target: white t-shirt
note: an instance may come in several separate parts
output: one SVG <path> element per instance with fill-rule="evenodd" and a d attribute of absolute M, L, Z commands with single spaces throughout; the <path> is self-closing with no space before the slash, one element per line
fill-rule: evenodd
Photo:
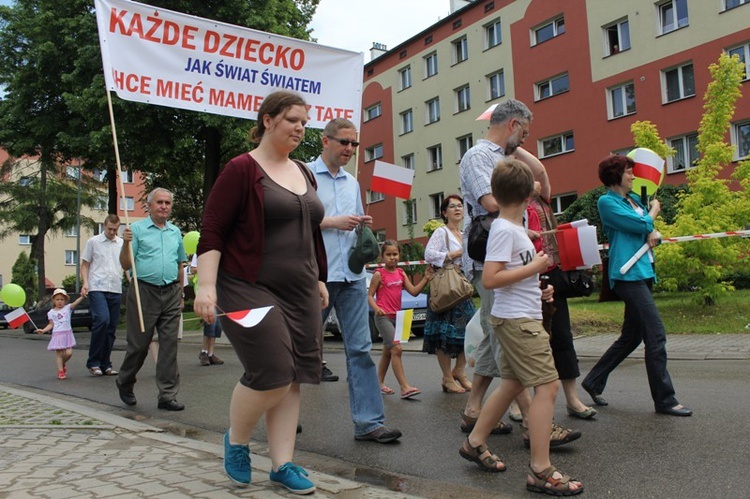
<path fill-rule="evenodd" d="M 524 227 L 516 225 L 503 218 L 497 218 L 492 223 L 489 233 L 485 262 L 498 262 L 505 263 L 505 267 L 509 270 L 524 266 L 532 261 L 536 253 L 534 246 L 528 236 Z M 494 303 L 492 308 L 491 315 L 500 318 L 525 318 L 542 319 L 541 306 L 541 290 L 539 286 L 539 275 L 535 274 L 523 280 L 507 286 L 494 289 Z"/>
<path fill-rule="evenodd" d="M 72 311 L 70 304 L 66 304 L 60 309 L 53 308 L 49 310 L 47 316 L 53 323 L 53 328 L 52 333 L 63 332 L 72 330 L 71 323 L 71 317 Z"/>
<path fill-rule="evenodd" d="M 87 240 L 81 259 L 89 263 L 88 284 L 88 290 L 115 293 L 122 293 L 122 269 L 119 258 L 124 241 L 118 236 L 111 240 L 102 233 Z"/>

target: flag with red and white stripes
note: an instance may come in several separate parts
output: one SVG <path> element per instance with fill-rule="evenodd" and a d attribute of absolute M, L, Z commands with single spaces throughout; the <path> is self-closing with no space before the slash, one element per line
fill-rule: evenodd
<path fill-rule="evenodd" d="M 6 314 L 5 318 L 8 323 L 10 328 L 15 329 L 21 326 L 31 320 L 24 308 L 20 307 Z"/>
<path fill-rule="evenodd" d="M 556 233 L 562 270 L 574 270 L 587 269 L 602 263 L 599 251 L 596 231 L 596 227 L 589 225 L 587 220 L 583 219 L 578 221 L 559 225 Z"/>
<path fill-rule="evenodd" d="M 374 167 L 372 181 L 370 190 L 387 195 L 392 195 L 399 198 L 405 199 L 409 199 L 414 176 L 414 171 L 410 169 L 398 166 L 380 161 L 376 161 Z"/>

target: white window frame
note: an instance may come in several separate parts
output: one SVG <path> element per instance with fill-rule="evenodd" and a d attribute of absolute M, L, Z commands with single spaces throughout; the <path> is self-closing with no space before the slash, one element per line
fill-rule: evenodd
<path fill-rule="evenodd" d="M 66 169 L 66 175 L 67 179 L 72 180 L 77 180 L 80 174 L 80 167 L 72 166 L 67 166 Z"/>
<path fill-rule="evenodd" d="M 412 82 L 411 65 L 408 65 L 403 68 L 399 70 L 399 91 L 401 91 L 411 87 L 412 86 Z"/>
<path fill-rule="evenodd" d="M 410 169 L 411 170 L 415 170 L 415 161 L 413 152 L 405 155 L 401 156 L 402 165 L 406 168 Z"/>
<path fill-rule="evenodd" d="M 604 50 L 605 56 L 610 56 L 631 49 L 631 42 L 629 30 L 629 22 L 627 17 L 625 17 L 602 27 L 603 32 Z"/>
<path fill-rule="evenodd" d="M 130 184 L 134 183 L 134 171 L 132 170 L 121 170 L 120 173 L 122 180 L 124 184 Z"/>
<path fill-rule="evenodd" d="M 378 159 L 383 156 L 383 145 L 384 144 L 380 143 L 365 149 L 365 159 L 364 157 L 365 162 L 373 161 Z"/>
<path fill-rule="evenodd" d="M 417 220 L 417 199 L 411 199 L 403 202 L 402 201 L 403 211 L 402 225 L 408 225 L 408 210 L 409 202 L 411 202 L 412 220 L 412 224 L 416 224 Z"/>
<path fill-rule="evenodd" d="M 501 20 L 502 19 L 498 18 L 484 25 L 484 44 L 485 50 L 495 47 L 502 44 L 502 29 Z"/>
<path fill-rule="evenodd" d="M 570 91 L 569 73 L 564 73 L 563 74 L 557 75 L 548 79 L 535 84 L 535 100 L 538 101 L 550 98 L 563 93 Z M 563 80 L 567 82 L 566 88 L 555 90 L 554 86 Z M 550 94 L 543 96 L 544 88 L 548 88 Z"/>
<path fill-rule="evenodd" d="M 667 157 L 667 174 L 684 172 L 695 167 L 695 163 L 700 157 L 697 149 L 698 145 L 698 136 L 697 132 L 687 134 L 667 139 L 667 144 L 675 150 L 675 156 Z M 682 154 L 682 166 L 677 160 L 677 156 Z M 695 146 L 691 148 L 691 141 Z"/>
<path fill-rule="evenodd" d="M 364 109 L 364 122 L 367 122 L 378 117 L 382 115 L 382 106 L 380 102 L 377 103 Z"/>
<path fill-rule="evenodd" d="M 685 27 L 689 26 L 688 0 L 667 0 L 667 1 L 656 4 L 658 25 L 660 36 Z M 685 18 L 679 18 L 678 10 L 684 10 Z"/>
<path fill-rule="evenodd" d="M 729 0 L 724 0 L 724 10 L 730 10 L 745 4 L 750 4 L 750 0 L 734 0 L 732 5 L 729 4 Z"/>
<path fill-rule="evenodd" d="M 18 244 L 23 246 L 27 246 L 32 244 L 31 239 L 29 234 L 19 234 L 19 237 Z"/>
<path fill-rule="evenodd" d="M 427 148 L 427 172 L 430 172 L 440 170 L 443 168 L 443 164 L 442 145 L 438 143 L 437 145 L 431 146 Z"/>
<path fill-rule="evenodd" d="M 636 105 L 634 81 L 631 81 L 611 87 L 607 90 L 608 118 L 613 119 L 619 118 L 630 115 L 635 114 L 637 109 Z M 633 106 L 632 110 L 628 110 L 628 87 L 632 89 L 633 101 Z M 617 114 L 616 104 L 621 105 L 621 113 Z"/>
<path fill-rule="evenodd" d="M 692 61 L 690 62 L 668 68 L 661 71 L 662 82 L 663 100 L 663 104 L 674 102 L 695 96 L 695 86 L 694 67 Z M 677 82 L 679 90 L 679 95 L 675 98 L 669 99 L 668 88 L 669 79 L 668 74 L 673 71 L 677 71 Z M 692 80 L 693 86 L 692 93 L 686 93 L 685 82 L 685 73 L 688 66 L 692 75 Z"/>
<path fill-rule="evenodd" d="M 505 96 L 505 90 L 504 69 L 499 70 L 486 75 L 487 89 L 487 100 L 490 101 Z"/>
<path fill-rule="evenodd" d="M 385 194 L 375 191 L 368 190 L 367 192 L 367 196 L 368 200 L 367 203 L 370 204 L 385 200 Z"/>
<path fill-rule="evenodd" d="M 103 211 L 107 210 L 108 206 L 108 197 L 106 196 L 98 196 L 95 201 L 94 209 L 96 210 Z"/>
<path fill-rule="evenodd" d="M 126 196 L 128 197 L 125 197 L 125 206 L 124 206 L 122 197 L 119 198 L 119 207 L 120 211 L 124 211 L 127 209 L 127 211 L 133 211 L 135 206 L 134 203 L 134 197 L 130 196 Z M 125 208 L 126 205 L 127 208 Z"/>
<path fill-rule="evenodd" d="M 564 16 L 560 15 L 541 24 L 531 29 L 531 45 L 534 46 L 545 42 L 555 38 L 565 33 L 565 27 Z M 548 38 L 540 40 L 539 33 L 546 28 L 552 28 L 552 35 Z"/>
<path fill-rule="evenodd" d="M 458 39 L 451 42 L 452 52 L 452 66 L 468 60 L 469 56 L 468 43 L 468 39 L 466 36 L 462 36 L 462 37 Z"/>
<path fill-rule="evenodd" d="M 414 130 L 414 125 L 413 110 L 409 109 L 404 111 L 399 114 L 400 120 L 400 136 L 411 132 Z"/>
<path fill-rule="evenodd" d="M 470 86 L 468 83 L 454 90 L 455 106 L 455 114 L 460 113 L 471 109 L 471 97 Z"/>
<path fill-rule="evenodd" d="M 424 69 L 425 79 L 429 78 L 438 74 L 438 63 L 437 52 L 433 52 L 423 57 L 424 65 Z"/>
<path fill-rule="evenodd" d="M 573 192 L 573 193 L 560 194 L 552 197 L 550 205 L 555 215 L 560 215 L 578 198 L 577 193 Z M 568 201 L 567 198 L 571 197 L 574 199 Z"/>
<path fill-rule="evenodd" d="M 732 124 L 731 132 L 731 138 L 734 149 L 734 161 L 737 161 L 750 158 L 750 120 L 747 120 Z M 744 136 L 740 133 L 744 131 L 746 135 Z"/>
<path fill-rule="evenodd" d="M 64 230 L 64 237 L 77 237 L 78 235 L 78 230 L 77 226 L 73 226 Z"/>
<path fill-rule="evenodd" d="M 725 52 L 730 56 L 735 54 L 739 56 L 741 61 L 745 64 L 745 76 L 742 81 L 750 80 L 750 42 L 745 42 L 744 44 L 738 45 L 728 48 Z"/>
<path fill-rule="evenodd" d="M 431 212 L 430 219 L 437 219 L 441 218 L 442 213 L 440 208 L 445 196 L 443 192 L 433 194 L 429 195 Z"/>
<path fill-rule="evenodd" d="M 440 102 L 439 97 L 435 97 L 425 102 L 426 108 L 426 118 L 425 124 L 429 124 L 434 123 L 440 120 Z"/>
<path fill-rule="evenodd" d="M 573 130 L 547 137 L 538 140 L 538 150 L 540 153 L 539 159 L 556 156 L 569 153 L 575 150 Z M 560 150 L 556 152 L 550 152 L 548 153 L 545 147 L 546 143 L 557 140 L 560 140 Z M 573 142 L 572 147 L 568 144 L 569 139 Z"/>
<path fill-rule="evenodd" d="M 457 165 L 460 162 L 463 156 L 473 145 L 473 137 L 471 133 L 466 135 L 458 137 L 456 139 Z"/>
<path fill-rule="evenodd" d="M 78 258 L 77 251 L 75 250 L 65 250 L 65 265 L 68 266 L 72 266 L 77 264 Z"/>

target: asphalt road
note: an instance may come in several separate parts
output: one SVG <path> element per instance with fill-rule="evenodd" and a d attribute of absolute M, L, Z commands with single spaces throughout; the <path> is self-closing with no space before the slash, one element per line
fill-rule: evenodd
<path fill-rule="evenodd" d="M 750 427 L 746 421 L 750 408 L 747 385 L 750 374 L 750 361 L 670 361 L 669 366 L 679 400 L 696 412 L 692 418 L 676 418 L 653 413 L 643 363 L 639 360 L 626 360 L 612 376 L 605 396 L 611 402 L 594 421 L 579 421 L 567 416 L 561 391 L 556 405 L 556 422 L 583 430 L 582 439 L 553 451 L 553 463 L 584 482 L 585 497 L 632 498 L 707 498 L 746 497 L 750 494 Z M 416 352 L 405 353 L 407 378 L 424 392 L 416 399 L 405 401 L 396 396 L 385 396 L 387 424 L 401 429 L 405 436 L 395 445 L 354 442 L 349 412 L 344 354 L 338 341 L 327 338 L 325 356 L 331 369 L 343 378 L 337 382 L 303 387 L 302 432 L 297 439 L 301 460 L 314 469 L 425 497 L 539 497 L 523 489 L 529 453 L 523 446 L 518 424 L 511 435 L 490 437 L 489 446 L 507 462 L 508 471 L 501 474 L 482 473 L 476 465 L 460 458 L 457 452 L 464 436 L 457 427 L 466 396 L 443 394 L 436 357 Z M 91 378 L 85 368 L 88 333 L 75 333 L 79 344 L 70 363 L 68 381 L 56 380 L 53 354 L 45 350 L 47 338 L 6 331 L 0 333 L 1 381 L 71 396 L 128 417 L 164 427 L 176 433 L 218 444 L 228 424 L 228 401 L 241 367 L 230 347 L 222 345 L 217 352 L 226 362 L 223 366 L 200 367 L 197 358 L 199 347 L 191 338 L 180 346 L 181 389 L 177 399 L 188 407 L 180 414 L 157 410 L 152 361 L 148 358 L 134 390 L 139 402 L 134 411 L 120 403 L 112 377 Z M 118 339 L 114 358 L 117 365 L 123 358 L 123 340 Z M 580 362 L 584 375 L 597 359 L 587 358 Z M 266 439 L 261 426 L 255 436 L 260 443 Z M 387 382 L 394 388 L 398 387 L 391 372 Z M 380 344 L 375 346 L 374 360 L 378 361 Z"/>

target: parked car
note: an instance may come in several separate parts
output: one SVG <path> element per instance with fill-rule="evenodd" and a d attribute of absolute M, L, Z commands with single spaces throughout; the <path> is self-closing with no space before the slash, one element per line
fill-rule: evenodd
<path fill-rule="evenodd" d="M 428 297 L 425 293 L 421 293 L 415 297 L 410 294 L 404 289 L 402 292 L 402 309 L 414 309 L 412 321 L 412 333 L 417 336 L 422 336 L 424 331 L 424 326 L 426 318 Z M 324 329 L 335 336 L 340 337 L 342 333 L 333 307 L 326 321 Z M 375 342 L 380 340 L 377 330 L 374 323 L 374 311 L 369 307 L 369 325 L 372 341 Z M 369 288 L 372 276 L 372 271 L 368 270 L 366 278 L 366 286 Z"/>
<path fill-rule="evenodd" d="M 5 318 L 5 314 L 13 310 L 13 307 L 11 307 L 4 302 L 0 301 L 0 328 L 6 329 L 10 326 Z"/>
<path fill-rule="evenodd" d="M 47 295 L 39 302 L 28 310 L 28 314 L 31 320 L 23 325 L 24 331 L 28 334 L 33 333 L 37 327 L 40 329 L 47 325 L 49 321 L 47 314 L 52 307 L 52 296 Z M 82 328 L 92 329 L 93 321 L 88 298 L 85 298 L 73 311 L 71 318 L 71 324 L 73 329 Z M 69 293 L 70 302 L 75 300 L 81 295 L 78 293 Z"/>

